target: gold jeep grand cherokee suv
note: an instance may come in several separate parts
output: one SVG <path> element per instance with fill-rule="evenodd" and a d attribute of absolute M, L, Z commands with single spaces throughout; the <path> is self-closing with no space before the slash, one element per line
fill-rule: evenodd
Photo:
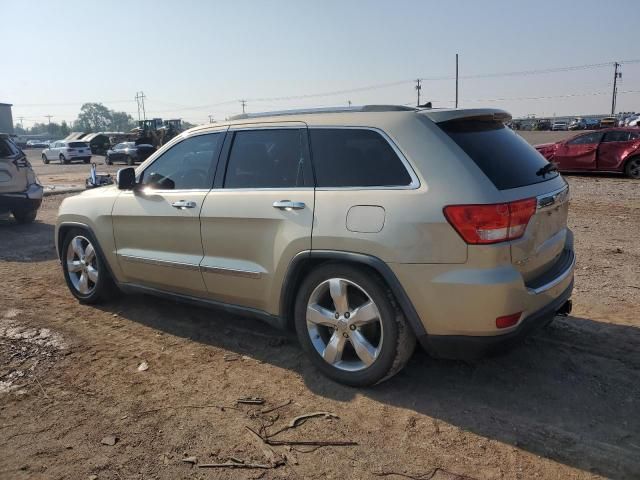
<path fill-rule="evenodd" d="M 232 309 L 260 317 L 273 325 L 296 330 L 302 347 L 321 371 L 339 382 L 357 386 L 376 384 L 399 372 L 411 355 L 417 339 L 426 350 L 439 357 L 468 357 L 513 340 L 569 311 L 575 261 L 572 232 L 567 228 L 568 186 L 551 164 L 504 124 L 511 116 L 500 110 L 431 110 L 389 106 L 244 115 L 224 123 L 196 127 L 175 138 L 138 167 L 119 170 L 117 185 L 98 188 L 65 200 L 60 208 L 56 231 L 57 247 L 67 284 L 74 296 L 86 304 L 104 300 L 116 290 L 150 293 Z"/>

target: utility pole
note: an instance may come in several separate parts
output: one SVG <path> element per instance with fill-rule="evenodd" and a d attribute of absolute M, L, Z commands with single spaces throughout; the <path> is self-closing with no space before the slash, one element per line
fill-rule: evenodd
<path fill-rule="evenodd" d="M 141 109 L 142 111 L 142 119 L 146 121 L 146 112 L 145 107 L 144 100 L 146 97 L 142 91 L 138 92 L 136 92 L 135 99 L 137 103 L 138 109 L 138 119 L 140 122 L 141 118 Z"/>
<path fill-rule="evenodd" d="M 242 106 L 242 113 L 244 114 L 245 112 L 246 100 L 240 100 L 240 102 Z"/>
<path fill-rule="evenodd" d="M 23 122 L 24 118 L 24 117 L 18 117 L 18 118 L 20 121 L 20 125 L 23 130 L 24 128 Z"/>
<path fill-rule="evenodd" d="M 50 121 L 53 116 L 51 115 L 45 115 L 44 117 L 48 118 L 48 124 L 50 125 L 51 122 Z"/>
<path fill-rule="evenodd" d="M 417 106 L 420 106 L 420 102 L 421 84 L 421 79 L 416 79 L 416 84 L 415 88 L 417 92 Z"/>
<path fill-rule="evenodd" d="M 612 96 L 611 115 L 615 114 L 616 101 L 617 93 L 617 80 L 618 78 L 622 78 L 622 73 L 618 71 L 619 67 L 621 67 L 621 64 L 617 62 L 614 62 L 614 74 L 613 89 Z"/>
<path fill-rule="evenodd" d="M 350 108 L 352 104 L 351 100 L 348 100 L 348 105 Z"/>
<path fill-rule="evenodd" d="M 455 106 L 456 110 L 458 108 L 459 92 L 459 73 L 458 58 L 459 56 L 456 52 L 456 66 L 455 71 L 456 71 L 455 92 Z"/>
<path fill-rule="evenodd" d="M 213 115 L 208 115 L 210 125 L 212 122 L 213 124 Z"/>

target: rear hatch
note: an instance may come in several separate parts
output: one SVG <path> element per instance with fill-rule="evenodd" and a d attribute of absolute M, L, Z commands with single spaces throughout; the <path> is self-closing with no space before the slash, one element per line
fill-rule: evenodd
<path fill-rule="evenodd" d="M 69 142 L 68 145 L 69 150 L 70 148 L 70 153 L 81 154 L 89 154 L 91 153 L 89 144 L 85 142 Z"/>
<path fill-rule="evenodd" d="M 11 141 L 5 138 L 0 138 L 0 193 L 13 193 L 25 191 L 28 182 L 26 171 L 29 167 L 23 154 Z"/>
<path fill-rule="evenodd" d="M 526 284 L 534 283 L 566 260 L 562 257 L 573 253 L 564 251 L 569 233 L 567 227 L 568 205 L 568 186 L 555 170 L 549 170 L 550 165 L 545 158 L 516 133 L 503 125 L 509 117 L 505 112 L 498 111 L 493 113 L 477 114 L 449 119 L 436 123 L 467 155 L 498 189 L 505 203 L 528 199 L 535 199 L 535 210 L 522 237 L 510 242 L 512 264 L 521 272 Z"/>

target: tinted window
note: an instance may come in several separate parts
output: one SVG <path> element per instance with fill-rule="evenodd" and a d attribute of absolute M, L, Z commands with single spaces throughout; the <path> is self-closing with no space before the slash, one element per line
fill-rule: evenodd
<path fill-rule="evenodd" d="M 629 140 L 636 140 L 640 139 L 640 133 L 638 132 L 629 132 Z"/>
<path fill-rule="evenodd" d="M 630 140 L 630 132 L 626 131 L 613 131 L 609 132 L 606 132 L 602 141 L 605 142 L 624 142 Z"/>
<path fill-rule="evenodd" d="M 68 145 L 69 147 L 74 148 L 84 148 L 89 146 L 89 144 L 85 142 L 70 142 Z"/>
<path fill-rule="evenodd" d="M 175 145 L 155 160 L 142 174 L 141 183 L 152 188 L 171 190 L 176 189 L 209 189 L 212 185 L 212 180 L 220 148 L 224 138 L 224 133 L 212 133 L 214 134 L 199 135 L 188 138 Z"/>
<path fill-rule="evenodd" d="M 310 129 L 311 147 L 317 185 L 319 187 L 370 187 L 405 186 L 411 184 L 411 178 L 402 162 L 388 142 L 378 132 L 364 129 L 314 129 Z"/>
<path fill-rule="evenodd" d="M 4 139 L 0 139 L 0 158 L 4 158 L 11 157 L 19 153 L 19 151 L 12 142 Z"/>
<path fill-rule="evenodd" d="M 437 124 L 464 151 L 492 182 L 499 190 L 514 188 L 533 184 L 545 181 L 557 176 L 558 172 L 550 172 L 545 175 L 538 174 L 541 168 L 549 163 L 542 156 L 520 136 L 504 126 L 501 122 L 490 119 L 467 119 L 444 122 Z"/>
<path fill-rule="evenodd" d="M 236 132 L 230 154 L 224 184 L 224 188 L 292 188 L 305 186 L 305 172 L 308 162 L 306 143 L 306 136 L 303 130 L 297 129 L 265 129 L 260 130 Z"/>
<path fill-rule="evenodd" d="M 595 132 L 579 136 L 567 142 L 568 145 L 573 145 L 590 144 L 599 143 L 602 136 L 602 132 Z"/>

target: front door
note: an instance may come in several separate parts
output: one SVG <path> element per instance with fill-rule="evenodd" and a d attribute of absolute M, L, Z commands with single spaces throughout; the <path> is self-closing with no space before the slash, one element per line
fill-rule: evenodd
<path fill-rule="evenodd" d="M 567 141 L 558 148 L 554 156 L 553 161 L 558 163 L 560 170 L 594 170 L 596 167 L 596 161 L 598 146 L 603 133 L 600 132 L 593 132 L 584 134 Z"/>
<path fill-rule="evenodd" d="M 220 132 L 194 135 L 181 140 L 165 151 L 143 170 L 138 172 L 138 184 L 133 191 L 124 191 L 117 198 L 112 213 L 114 233 L 118 260 L 127 282 L 190 295 L 201 295 L 206 291 L 199 266 L 203 256 L 199 216 L 205 197 L 211 188 L 218 157 L 225 135 L 225 127 Z"/>
<path fill-rule="evenodd" d="M 220 175 L 216 174 L 216 187 L 207 195 L 201 212 L 202 238 L 204 253 L 201 268 L 209 297 L 217 301 L 261 310 L 273 314 L 277 314 L 281 285 L 292 258 L 301 251 L 310 250 L 314 207 L 314 192 L 309 157 L 306 124 L 297 122 L 246 127 L 229 131 L 228 141 L 223 154 L 228 160 Z"/>

